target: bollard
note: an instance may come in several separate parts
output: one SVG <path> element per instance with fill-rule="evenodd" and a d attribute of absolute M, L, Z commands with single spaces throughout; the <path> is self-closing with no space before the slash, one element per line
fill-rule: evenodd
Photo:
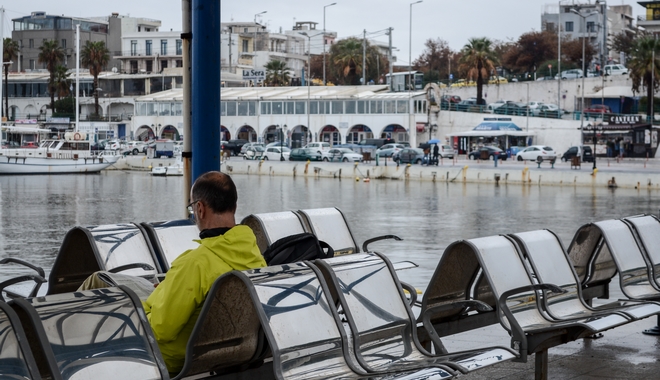
<path fill-rule="evenodd" d="M 497 186 L 499 186 L 499 184 L 500 178 L 501 178 L 499 173 L 495 173 L 494 175 L 494 179 L 496 183 Z"/>
<path fill-rule="evenodd" d="M 304 174 L 307 174 L 308 172 L 308 167 L 310 163 L 310 162 L 308 159 L 305 165 Z"/>
<path fill-rule="evenodd" d="M 431 171 L 432 177 L 432 182 L 436 182 L 436 180 L 437 172 L 433 171 L 432 173 Z"/>
<path fill-rule="evenodd" d="M 496 154 L 493 154 L 494 167 L 497 168 L 498 166 L 498 156 L 500 155 Z"/>
<path fill-rule="evenodd" d="M 376 166 L 379 166 L 379 156 L 377 153 L 375 158 L 376 164 Z"/>

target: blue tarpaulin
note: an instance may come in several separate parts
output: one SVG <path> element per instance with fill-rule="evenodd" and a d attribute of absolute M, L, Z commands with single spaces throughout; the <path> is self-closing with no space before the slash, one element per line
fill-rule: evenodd
<path fill-rule="evenodd" d="M 512 122 L 492 122 L 483 122 L 474 128 L 474 130 L 479 131 L 521 131 L 523 130 Z"/>

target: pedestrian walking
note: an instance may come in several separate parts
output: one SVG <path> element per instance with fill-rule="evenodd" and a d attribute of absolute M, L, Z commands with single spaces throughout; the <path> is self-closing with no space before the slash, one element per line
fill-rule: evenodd
<path fill-rule="evenodd" d="M 439 148 L 438 144 L 435 144 L 433 150 L 433 160 L 436 166 L 438 166 Z"/>

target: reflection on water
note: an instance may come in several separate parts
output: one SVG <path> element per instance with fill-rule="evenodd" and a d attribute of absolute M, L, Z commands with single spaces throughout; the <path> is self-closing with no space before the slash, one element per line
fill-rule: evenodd
<path fill-rule="evenodd" d="M 248 214 L 308 208 L 337 207 L 344 212 L 359 244 L 369 238 L 384 234 L 398 234 L 404 242 L 384 241 L 370 246 L 388 255 L 392 261 L 410 260 L 419 264 L 421 268 L 400 272 L 401 279 L 422 288 L 427 284 L 446 246 L 455 240 L 545 228 L 555 231 L 567 246 L 579 226 L 587 222 L 644 213 L 658 213 L 658 193 L 623 189 L 614 190 L 560 187 L 539 187 L 503 186 L 451 183 L 427 183 L 386 180 L 367 183 L 343 180 L 234 175 L 239 192 L 238 221 Z M 35 176 L 16 176 L 0 177 L 0 257 L 18 257 L 35 263 L 47 269 L 51 267 L 65 233 L 76 224 L 81 226 L 176 219 L 184 215 L 182 178 L 152 177 L 146 173 L 126 172 L 109 172 L 98 175 Z M 5 267 L 0 274 L 0 281 L 13 274 Z"/>

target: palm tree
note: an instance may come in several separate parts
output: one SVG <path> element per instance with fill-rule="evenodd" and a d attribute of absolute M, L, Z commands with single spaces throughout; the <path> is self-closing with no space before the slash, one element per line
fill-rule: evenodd
<path fill-rule="evenodd" d="M 462 56 L 460 60 L 460 64 L 464 70 L 468 72 L 468 80 L 472 80 L 476 79 L 477 95 L 477 103 L 481 105 L 484 103 L 482 94 L 484 81 L 489 78 L 489 74 L 494 71 L 497 60 L 495 53 L 491 48 L 492 43 L 489 38 L 471 38 L 461 51 Z"/>
<path fill-rule="evenodd" d="M 45 40 L 40 48 L 40 52 L 38 56 L 38 63 L 46 63 L 46 67 L 50 74 L 50 79 L 48 84 L 48 88 L 51 99 L 50 109 L 54 110 L 54 99 L 56 90 L 55 81 L 55 76 L 56 68 L 60 62 L 64 59 L 64 51 L 59 45 L 57 40 Z"/>
<path fill-rule="evenodd" d="M 105 45 L 105 43 L 101 41 L 95 42 L 87 41 L 81 52 L 81 59 L 82 65 L 88 68 L 94 79 L 93 80 L 95 105 L 95 113 L 98 117 L 99 113 L 98 90 L 98 76 L 103 69 L 108 63 L 110 58 L 109 51 Z"/>
<path fill-rule="evenodd" d="M 3 61 L 5 64 L 4 69 L 5 83 L 5 89 L 9 88 L 8 87 L 8 79 L 9 65 L 5 63 L 7 63 L 17 57 L 19 49 L 18 43 L 10 38 L 5 38 L 3 42 Z M 3 114 L 8 118 L 8 95 L 5 98 L 5 109 Z"/>
<path fill-rule="evenodd" d="M 58 100 L 69 95 L 70 89 L 70 82 L 68 70 L 65 66 L 58 65 L 56 69 L 55 82 L 55 86 L 57 93 Z"/>
<path fill-rule="evenodd" d="M 631 50 L 628 64 L 630 71 L 629 75 L 632 80 L 632 90 L 639 93 L 642 85 L 646 88 L 647 103 L 647 115 L 653 118 L 652 98 L 654 93 L 654 89 L 658 88 L 660 76 L 660 45 L 654 37 L 645 36 L 635 41 Z"/>
<path fill-rule="evenodd" d="M 330 54 L 332 62 L 339 71 L 339 75 L 345 79 L 345 84 L 358 84 L 362 72 L 363 50 L 362 41 L 355 38 L 349 38 L 332 45 Z M 370 61 L 371 57 L 367 56 L 367 60 Z"/>
<path fill-rule="evenodd" d="M 272 86 L 284 86 L 288 85 L 290 81 L 289 74 L 290 69 L 286 66 L 286 62 L 274 59 L 265 64 L 266 73 L 266 77 L 265 81 L 267 85 Z"/>

